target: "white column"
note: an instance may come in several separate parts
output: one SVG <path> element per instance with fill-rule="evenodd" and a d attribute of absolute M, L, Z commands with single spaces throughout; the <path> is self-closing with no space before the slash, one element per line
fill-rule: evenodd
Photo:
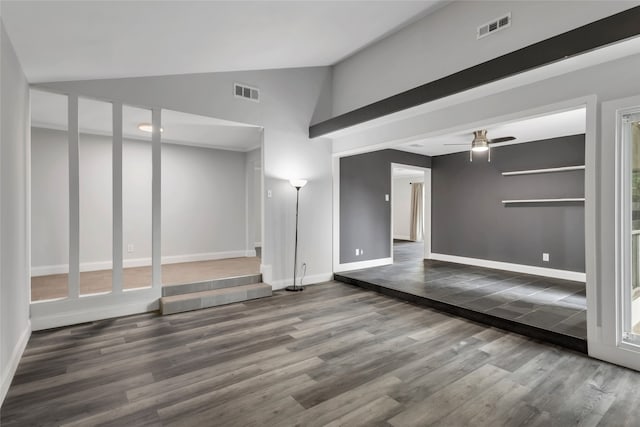
<path fill-rule="evenodd" d="M 123 286 L 123 177 L 123 169 L 122 165 L 123 159 L 123 132 L 122 103 L 114 102 L 112 105 L 113 133 L 112 156 L 112 195 L 113 223 L 112 228 L 113 232 L 112 241 L 112 292 L 115 294 L 121 293 Z"/>
<path fill-rule="evenodd" d="M 161 270 L 161 135 L 160 131 L 161 125 L 161 110 L 155 107 L 152 111 L 152 286 L 159 289 L 162 285 Z"/>
<path fill-rule="evenodd" d="M 80 249 L 79 204 L 79 132 L 78 109 L 78 95 L 68 95 L 68 152 L 69 182 L 69 255 L 68 298 L 78 298 L 80 293 L 80 262 L 79 253 Z"/>

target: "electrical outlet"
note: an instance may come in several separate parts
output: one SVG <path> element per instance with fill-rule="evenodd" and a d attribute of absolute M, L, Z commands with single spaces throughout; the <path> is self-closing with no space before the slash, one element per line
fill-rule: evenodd
<path fill-rule="evenodd" d="M 360 255 L 360 253 L 359 249 L 355 249 L 355 255 L 358 256 Z"/>
<path fill-rule="evenodd" d="M 268 198 L 272 198 L 272 190 L 268 189 L 270 190 L 267 190 L 267 196 Z"/>
<path fill-rule="evenodd" d="M 127 252 L 129 253 L 133 253 L 135 249 L 134 248 L 134 244 L 131 244 L 131 243 L 127 245 Z"/>
<path fill-rule="evenodd" d="M 385 194 L 385 201 L 389 202 L 390 198 L 389 194 Z"/>
<path fill-rule="evenodd" d="M 360 251 L 360 255 L 363 255 L 364 254 L 364 250 L 362 248 Z"/>
<path fill-rule="evenodd" d="M 550 259 L 549 254 L 550 253 L 544 253 L 543 252 L 542 257 L 543 262 L 549 262 Z"/>

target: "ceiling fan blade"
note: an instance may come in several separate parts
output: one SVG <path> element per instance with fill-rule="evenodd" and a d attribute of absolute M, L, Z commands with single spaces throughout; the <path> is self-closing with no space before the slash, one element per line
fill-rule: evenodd
<path fill-rule="evenodd" d="M 491 144 L 495 144 L 508 141 L 515 140 L 516 138 L 512 136 L 507 136 L 509 137 L 504 137 L 492 139 L 488 141 L 490 145 Z"/>

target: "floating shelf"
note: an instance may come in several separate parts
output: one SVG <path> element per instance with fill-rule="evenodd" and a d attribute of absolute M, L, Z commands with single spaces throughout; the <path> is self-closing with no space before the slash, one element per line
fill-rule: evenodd
<path fill-rule="evenodd" d="M 502 200 L 503 204 L 526 203 L 553 203 L 576 202 L 584 202 L 586 198 L 557 198 L 553 199 L 532 199 L 510 200 Z"/>
<path fill-rule="evenodd" d="M 515 171 L 507 172 L 502 172 L 502 176 L 524 175 L 529 174 L 535 174 L 548 173 L 569 171 L 578 170 L 584 170 L 586 165 L 577 165 L 575 166 L 571 166 L 551 168 L 540 169 L 528 170 Z"/>

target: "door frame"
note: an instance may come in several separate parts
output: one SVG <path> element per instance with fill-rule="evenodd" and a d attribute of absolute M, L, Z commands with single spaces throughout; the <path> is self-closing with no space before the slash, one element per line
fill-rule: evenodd
<path fill-rule="evenodd" d="M 589 355 L 593 357 L 628 367 L 640 371 L 640 347 L 622 340 L 624 307 L 623 286 L 629 282 L 625 280 L 627 263 L 624 258 L 628 255 L 624 243 L 625 239 L 622 233 L 625 228 L 624 220 L 628 213 L 624 209 L 629 207 L 624 193 L 629 185 L 623 181 L 626 177 L 622 161 L 625 150 L 621 138 L 621 119 L 624 114 L 640 108 L 640 95 L 603 102 L 601 106 L 601 127 L 599 152 L 601 183 L 598 208 L 599 226 L 597 230 L 600 272 L 597 289 L 598 315 L 594 325 L 589 328 Z"/>
<path fill-rule="evenodd" d="M 406 164 L 392 162 L 390 166 L 391 170 L 390 178 L 391 182 L 390 199 L 390 209 L 391 213 L 390 220 L 390 251 L 392 261 L 394 256 L 393 248 L 394 230 L 394 209 L 393 209 L 395 201 L 393 185 L 394 183 L 393 169 L 398 168 L 411 169 L 424 173 L 424 179 L 423 215 L 424 229 L 424 248 L 423 259 L 430 259 L 431 255 L 431 172 L 431 168 L 420 167 Z"/>

